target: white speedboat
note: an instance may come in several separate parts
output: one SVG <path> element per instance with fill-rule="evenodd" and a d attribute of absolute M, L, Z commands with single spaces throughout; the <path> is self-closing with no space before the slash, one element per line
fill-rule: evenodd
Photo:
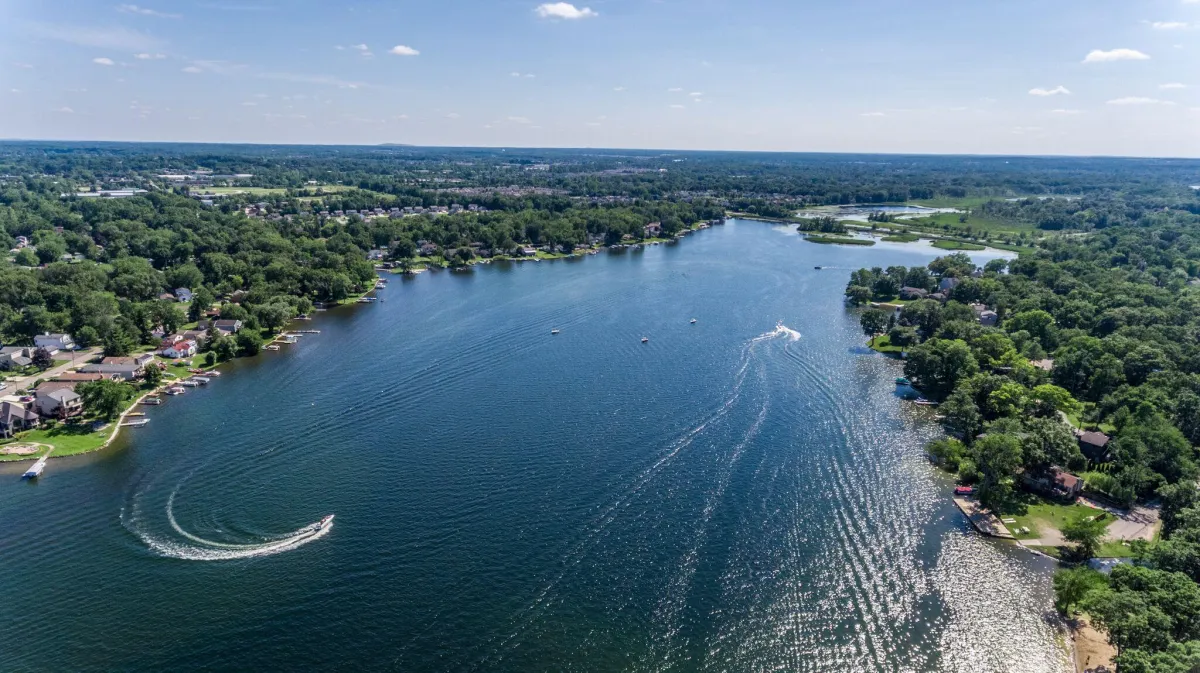
<path fill-rule="evenodd" d="M 311 525 L 309 529 L 313 533 L 317 533 L 323 531 L 331 525 L 335 515 L 331 514 L 326 516 L 316 523 Z"/>
<path fill-rule="evenodd" d="M 551 332 L 552 335 L 556 335 L 560 333 L 560 330 L 558 329 L 552 329 Z"/>

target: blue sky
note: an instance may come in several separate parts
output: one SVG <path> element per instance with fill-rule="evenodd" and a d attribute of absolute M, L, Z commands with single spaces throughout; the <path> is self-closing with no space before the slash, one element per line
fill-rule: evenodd
<path fill-rule="evenodd" d="M 909 1 L 881 0 L 592 0 L 541 4 L 538 0 L 320 0 L 138 0 L 134 2 L 0 0 L 0 138 L 312 143 L 674 148 L 747 150 L 1200 156 L 1200 0 Z"/>

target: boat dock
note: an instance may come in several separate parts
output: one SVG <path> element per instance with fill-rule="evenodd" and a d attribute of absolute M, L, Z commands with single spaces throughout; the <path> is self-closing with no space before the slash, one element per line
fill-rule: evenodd
<path fill-rule="evenodd" d="M 998 517 L 987 510 L 973 497 L 956 496 L 952 499 L 978 532 L 991 537 L 1006 539 L 1015 539 Z"/>
<path fill-rule="evenodd" d="M 48 449 L 44 455 L 40 458 L 22 475 L 22 479 L 35 479 L 40 476 L 44 469 L 50 454 L 53 449 Z"/>

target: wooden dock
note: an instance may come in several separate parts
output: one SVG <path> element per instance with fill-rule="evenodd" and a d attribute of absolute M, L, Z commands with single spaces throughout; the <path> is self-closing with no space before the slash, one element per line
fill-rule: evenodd
<path fill-rule="evenodd" d="M 1015 539 L 998 517 L 982 507 L 976 499 L 956 496 L 953 499 L 955 503 L 972 524 L 976 530 L 985 535 L 992 537 L 1006 539 Z"/>

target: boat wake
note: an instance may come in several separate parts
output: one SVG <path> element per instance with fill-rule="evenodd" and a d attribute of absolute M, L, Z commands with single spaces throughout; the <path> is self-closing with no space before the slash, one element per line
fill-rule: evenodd
<path fill-rule="evenodd" d="M 322 526 L 317 522 L 283 535 L 262 537 L 256 542 L 233 543 L 210 540 L 190 533 L 181 527 L 172 513 L 176 492 L 172 492 L 168 500 L 166 511 L 171 528 L 189 542 L 181 542 L 158 537 L 144 530 L 135 528 L 133 532 L 153 551 L 163 557 L 197 561 L 222 561 L 271 555 L 290 550 L 324 537 L 332 527 L 331 521 Z"/>
<path fill-rule="evenodd" d="M 752 341 L 755 342 L 781 337 L 786 337 L 791 341 L 797 341 L 801 338 L 801 334 L 797 331 L 784 325 L 782 321 L 778 321 L 775 329 L 755 337 Z"/>

